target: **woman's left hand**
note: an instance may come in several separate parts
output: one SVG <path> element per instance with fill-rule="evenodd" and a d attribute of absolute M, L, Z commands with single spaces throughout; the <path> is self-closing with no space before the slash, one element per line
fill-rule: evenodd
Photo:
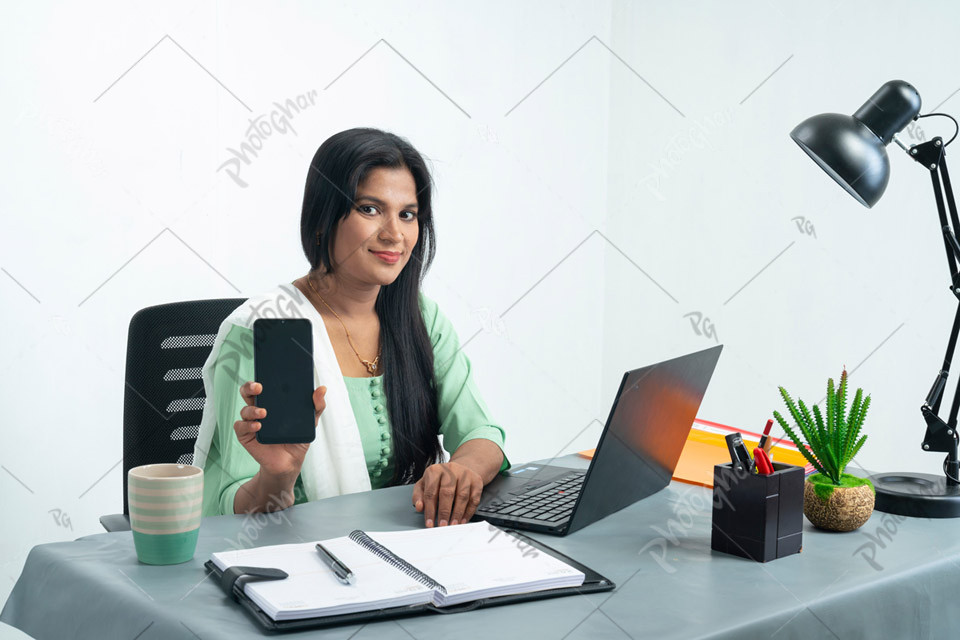
<path fill-rule="evenodd" d="M 435 523 L 439 526 L 451 525 L 468 522 L 478 506 L 484 485 L 482 477 L 473 469 L 454 461 L 430 465 L 414 486 L 412 498 L 413 504 L 418 512 L 423 511 L 425 515 L 425 527 L 432 527 Z"/>

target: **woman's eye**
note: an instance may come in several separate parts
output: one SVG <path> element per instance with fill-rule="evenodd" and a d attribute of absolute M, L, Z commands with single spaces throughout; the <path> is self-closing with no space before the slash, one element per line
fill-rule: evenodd
<path fill-rule="evenodd" d="M 379 213 L 375 206 L 371 205 L 361 205 L 356 208 L 364 213 L 369 213 L 374 214 Z M 417 217 L 417 213 L 412 211 L 405 211 L 400 215 L 409 213 L 410 217 L 404 219 L 406 220 L 412 220 Z M 368 209 L 373 211 L 368 212 Z"/>

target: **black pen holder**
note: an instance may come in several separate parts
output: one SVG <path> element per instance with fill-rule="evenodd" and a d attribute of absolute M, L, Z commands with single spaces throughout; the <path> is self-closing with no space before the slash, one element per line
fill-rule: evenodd
<path fill-rule="evenodd" d="M 805 473 L 803 467 L 773 462 L 774 474 L 761 475 L 742 469 L 737 469 L 730 463 L 714 465 L 714 477 L 711 549 L 763 562 L 800 552 L 802 544 L 803 508 Z"/>

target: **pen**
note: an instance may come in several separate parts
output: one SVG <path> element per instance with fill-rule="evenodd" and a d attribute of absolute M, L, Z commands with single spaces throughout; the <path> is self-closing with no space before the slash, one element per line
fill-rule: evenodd
<path fill-rule="evenodd" d="M 316 543 L 316 548 L 321 557 L 324 561 L 334 572 L 338 580 L 344 584 L 354 584 L 355 578 L 353 572 L 328 550 L 319 543 Z"/>
<path fill-rule="evenodd" d="M 768 443 L 770 439 L 769 435 L 774 421 L 772 419 L 768 419 L 761 438 L 759 442 L 759 447 L 768 453 L 769 453 L 769 447 Z"/>

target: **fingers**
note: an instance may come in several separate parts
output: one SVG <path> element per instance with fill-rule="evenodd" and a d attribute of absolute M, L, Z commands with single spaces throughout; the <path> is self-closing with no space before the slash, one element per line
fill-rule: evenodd
<path fill-rule="evenodd" d="M 255 421 L 264 418 L 268 411 L 264 408 L 250 405 L 241 408 L 240 415 L 242 420 L 247 421 Z"/>
<path fill-rule="evenodd" d="M 451 515 L 451 526 L 469 521 L 479 503 L 482 490 L 478 483 L 473 481 L 469 476 L 461 476 L 456 491 L 456 500 Z"/>
<path fill-rule="evenodd" d="M 475 486 L 472 490 L 471 498 L 462 520 L 459 522 L 464 523 L 469 522 L 473 517 L 481 499 L 482 493 L 482 486 Z"/>
<path fill-rule="evenodd" d="M 482 495 L 483 483 L 478 475 L 468 472 L 458 471 L 445 464 L 441 463 L 429 466 L 421 479 L 414 485 L 412 501 L 417 511 L 423 510 L 426 527 L 455 525 L 467 522 L 473 517 Z"/>
<path fill-rule="evenodd" d="M 315 409 L 315 426 L 318 426 L 319 422 L 319 418 L 325 409 L 326 405 L 325 400 L 325 394 L 327 390 L 327 386 L 321 386 L 313 391 L 313 401 Z"/>
<path fill-rule="evenodd" d="M 240 393 L 246 404 L 252 407 L 255 403 L 255 396 L 259 395 L 262 391 L 262 384 L 254 381 L 249 381 L 240 386 Z"/>
<path fill-rule="evenodd" d="M 456 476 L 451 472 L 445 469 L 441 477 L 439 485 L 436 516 L 438 526 L 447 526 L 451 520 L 450 516 L 456 498 L 457 482 Z"/>
<path fill-rule="evenodd" d="M 418 512 L 422 511 L 424 507 L 423 498 L 423 480 L 422 478 L 415 483 L 412 495 L 412 501 L 413 505 Z"/>
<path fill-rule="evenodd" d="M 239 441 L 242 443 L 246 443 L 253 439 L 255 433 L 260 430 L 262 424 L 258 421 L 249 421 L 239 420 L 234 423 L 234 429 Z"/>
<path fill-rule="evenodd" d="M 262 391 L 262 384 L 254 381 L 249 381 L 240 386 L 240 392 L 247 406 L 242 407 L 240 413 L 241 419 L 234 423 L 234 429 L 240 442 L 244 443 L 253 439 L 255 433 L 261 428 L 261 424 L 258 420 L 266 416 L 266 408 L 255 407 L 255 399 Z"/>
<path fill-rule="evenodd" d="M 322 385 L 313 391 L 313 399 L 315 410 L 318 414 L 324 410 L 326 405 L 325 400 L 325 394 L 327 390 L 327 387 Z"/>
<path fill-rule="evenodd" d="M 437 509 L 437 501 L 439 488 L 439 484 L 442 474 L 437 472 L 437 465 L 433 465 L 427 468 L 420 482 L 422 482 L 422 498 L 425 520 L 425 526 L 429 528 L 434 526 Z"/>

